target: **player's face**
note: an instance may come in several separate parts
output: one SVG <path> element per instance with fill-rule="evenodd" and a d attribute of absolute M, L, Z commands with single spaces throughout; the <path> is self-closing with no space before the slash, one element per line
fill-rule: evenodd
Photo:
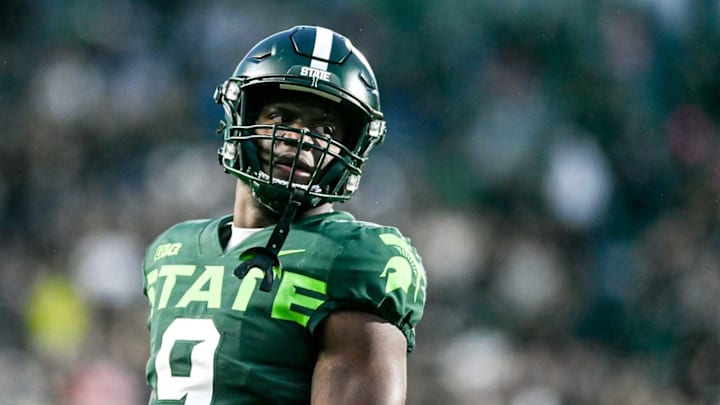
<path fill-rule="evenodd" d="M 297 140 L 302 139 L 303 144 L 308 145 L 300 150 L 298 154 L 298 144 L 294 142 L 276 141 L 274 147 L 274 166 L 270 168 L 272 141 L 268 139 L 258 141 L 262 170 L 281 180 L 289 180 L 293 164 L 297 155 L 297 162 L 292 181 L 301 184 L 308 184 L 314 171 L 318 166 L 323 170 L 331 161 L 333 157 L 329 154 L 324 154 L 323 150 L 327 148 L 329 153 L 339 154 L 340 148 L 323 139 L 308 134 L 304 135 L 297 132 L 277 129 L 276 136 Z M 313 97 L 287 97 L 269 102 L 262 107 L 256 123 L 263 125 L 279 125 L 295 128 L 330 137 L 339 142 L 343 142 L 344 132 L 344 122 L 337 108 L 328 101 L 317 100 Z M 271 135 L 274 130 L 270 128 L 257 129 L 257 134 L 266 135 Z"/>

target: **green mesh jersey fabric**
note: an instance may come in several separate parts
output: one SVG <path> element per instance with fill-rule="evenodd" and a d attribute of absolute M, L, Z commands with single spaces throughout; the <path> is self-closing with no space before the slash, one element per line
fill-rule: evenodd
<path fill-rule="evenodd" d="M 258 289 L 264 273 L 254 268 L 242 280 L 232 275 L 241 253 L 253 246 L 265 246 L 273 227 L 256 232 L 226 254 L 222 246 L 229 237 L 231 216 L 209 220 L 189 221 L 174 226 L 161 235 L 149 246 L 144 262 L 144 291 L 149 301 L 150 356 L 146 370 L 147 381 L 153 392 L 150 404 L 218 405 L 265 404 L 309 404 L 312 372 L 317 355 L 313 334 L 325 318 L 334 311 L 344 309 L 360 310 L 376 314 L 397 326 L 407 338 L 408 353 L 415 345 L 414 327 L 422 316 L 425 299 L 426 278 L 422 263 L 415 250 L 396 228 L 356 221 L 349 213 L 335 212 L 305 218 L 295 222 L 279 255 L 283 267 L 276 275 L 271 292 Z"/>

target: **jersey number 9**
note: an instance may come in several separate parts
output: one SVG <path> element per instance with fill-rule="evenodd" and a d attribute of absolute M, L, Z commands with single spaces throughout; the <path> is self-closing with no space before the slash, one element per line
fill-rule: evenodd
<path fill-rule="evenodd" d="M 213 394 L 214 364 L 215 355 L 220 339 L 220 334 L 211 319 L 199 319 L 179 318 L 172 321 L 163 334 L 160 348 L 156 356 L 155 365 L 157 380 L 156 395 L 158 400 L 181 400 L 185 398 L 184 405 L 211 405 Z M 190 366 L 188 375 L 174 375 L 171 363 L 171 353 L 178 343 L 193 343 L 190 353 Z"/>

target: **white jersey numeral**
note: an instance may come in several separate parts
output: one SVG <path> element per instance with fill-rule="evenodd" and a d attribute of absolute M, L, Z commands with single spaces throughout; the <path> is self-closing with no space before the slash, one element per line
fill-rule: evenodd
<path fill-rule="evenodd" d="M 160 348 L 156 356 L 155 365 L 157 380 L 157 400 L 180 400 L 185 397 L 184 405 L 211 405 L 213 394 L 214 364 L 215 355 L 220 339 L 220 334 L 211 319 L 200 319 L 178 318 L 171 323 L 163 334 Z M 190 371 L 188 376 L 172 375 L 171 360 L 171 352 L 178 342 L 193 342 L 190 357 Z"/>

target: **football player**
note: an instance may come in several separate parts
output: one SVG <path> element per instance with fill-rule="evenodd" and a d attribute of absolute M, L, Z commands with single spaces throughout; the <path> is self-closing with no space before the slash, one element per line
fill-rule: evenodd
<path fill-rule="evenodd" d="M 231 77 L 216 89 L 214 97 L 225 113 L 218 130 L 225 139 L 217 157 L 225 172 L 237 177 L 233 214 L 213 219 L 188 221 L 170 227 L 149 246 L 144 262 L 144 291 L 150 303 L 149 327 L 151 352 L 145 375 L 152 392 L 150 404 L 216 405 L 271 404 L 402 404 L 406 396 L 406 357 L 415 344 L 414 329 L 424 310 L 426 275 L 416 251 L 396 228 L 356 220 L 351 214 L 333 209 L 334 203 L 348 200 L 358 188 L 363 168 L 373 148 L 382 142 L 386 133 L 375 76 L 364 56 L 342 35 L 322 27 L 298 26 L 263 39 L 241 60 Z"/>

